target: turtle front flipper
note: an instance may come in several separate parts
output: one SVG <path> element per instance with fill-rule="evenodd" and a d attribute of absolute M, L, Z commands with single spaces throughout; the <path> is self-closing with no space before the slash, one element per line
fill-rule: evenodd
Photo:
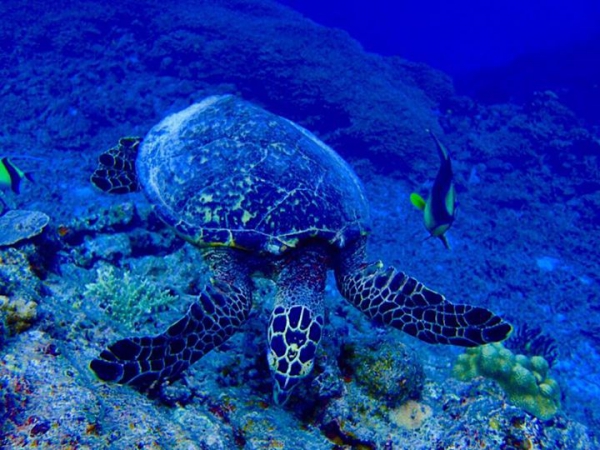
<path fill-rule="evenodd" d="M 119 340 L 100 353 L 99 357 L 91 362 L 90 367 L 101 380 L 128 384 L 142 391 L 154 390 L 164 382 L 177 380 L 182 372 L 207 353 L 230 338 L 247 319 L 251 305 L 250 280 L 243 279 L 244 283 L 228 283 L 222 280 L 215 281 L 204 289 L 197 302 L 191 305 L 184 317 L 170 326 L 165 333 L 152 337 L 135 337 Z"/>
<path fill-rule="evenodd" d="M 125 137 L 120 139 L 118 145 L 101 154 L 98 159 L 98 166 L 95 170 L 90 179 L 92 183 L 102 191 L 112 194 L 121 194 L 133 192 L 139 190 L 139 185 L 135 169 L 135 160 L 137 156 L 139 146 L 142 139 L 138 137 Z"/>
<path fill-rule="evenodd" d="M 281 271 L 278 279 L 275 306 L 269 322 L 268 333 L 269 350 L 268 359 L 274 382 L 273 398 L 276 404 L 284 404 L 295 386 L 311 372 L 324 325 L 323 309 L 322 305 L 325 285 L 326 268 L 322 252 L 315 250 L 300 250 Z"/>
<path fill-rule="evenodd" d="M 364 251 L 360 249 L 357 255 L 350 256 L 349 260 L 350 264 L 343 264 L 336 271 L 336 278 L 339 290 L 346 299 L 369 317 L 382 323 L 387 324 L 429 343 L 472 347 L 503 340 L 508 337 L 512 329 L 511 325 L 487 309 L 480 307 L 450 303 L 444 296 L 428 288 L 413 278 L 391 267 L 386 269 L 381 262 L 366 264 L 356 263 L 357 259 L 363 256 Z"/>

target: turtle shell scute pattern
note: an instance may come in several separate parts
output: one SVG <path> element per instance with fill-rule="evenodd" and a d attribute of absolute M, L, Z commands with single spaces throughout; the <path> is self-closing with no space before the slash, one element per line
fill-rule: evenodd
<path fill-rule="evenodd" d="M 362 185 L 352 170 L 338 155 L 309 132 L 289 121 L 232 96 L 220 96 L 207 99 L 165 119 L 151 130 L 144 140 L 137 162 L 139 176 L 145 192 L 161 218 L 181 235 L 197 245 L 222 245 L 279 254 L 307 239 L 321 239 L 341 247 L 357 238 L 368 229 L 368 208 Z"/>

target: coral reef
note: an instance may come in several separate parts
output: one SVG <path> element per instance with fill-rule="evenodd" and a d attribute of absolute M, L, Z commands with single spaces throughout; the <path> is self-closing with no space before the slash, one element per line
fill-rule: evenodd
<path fill-rule="evenodd" d="M 389 62 L 377 55 L 365 54 L 360 46 L 342 31 L 324 28 L 273 2 L 257 1 L 250 8 L 244 1 L 223 0 L 215 2 L 181 1 L 166 14 L 161 2 L 147 1 L 140 11 L 129 1 L 117 8 L 109 4 L 100 9 L 91 1 L 81 5 L 83 19 L 90 27 L 83 40 L 76 20 L 64 20 L 59 9 L 50 13 L 44 8 L 39 12 L 33 4 L 26 13 L 14 11 L 15 18 L 7 23 L 6 46 L 17 51 L 3 54 L 2 66 L 7 68 L 7 78 L 12 80 L 8 105 L 0 105 L 0 115 L 9 114 L 14 101 L 24 101 L 21 110 L 46 119 L 46 127 L 36 130 L 39 141 L 44 144 L 56 139 L 69 149 L 90 149 L 90 142 L 101 148 L 110 143 L 106 138 L 143 133 L 162 116 L 207 93 L 236 92 L 315 131 L 346 156 L 360 157 L 364 149 L 397 162 L 397 170 L 408 172 L 431 153 L 430 161 L 435 161 L 435 154 L 424 137 L 426 128 L 439 131 L 434 112 L 440 99 L 451 95 L 453 88 L 449 77 L 426 66 L 396 58 Z M 63 69 L 65 79 L 74 79 L 74 83 L 63 81 L 47 83 L 43 76 L 35 87 L 41 98 L 35 103 L 16 86 L 30 84 L 11 55 L 32 54 L 31 63 L 44 72 L 49 57 L 64 56 L 68 64 Z M 34 28 L 29 15 L 36 16 L 35 30 L 47 36 L 42 47 L 38 45 L 40 37 L 33 35 L 26 39 L 16 39 L 19 28 Z M 107 69 L 110 75 L 101 80 L 97 78 L 94 66 L 98 60 L 110 60 Z M 95 94 L 99 83 L 119 101 L 113 102 Z M 11 111 L 16 120 L 26 124 L 26 117 Z M 12 125 L 3 125 L 3 134 L 11 136 Z M 153 75 L 151 81 L 141 78 L 140 73 Z M 427 91 L 418 87 L 420 82 L 427 82 Z M 113 26 L 114 22 L 130 25 L 124 28 Z M 149 28 L 157 34 L 147 40 Z M 390 121 L 382 121 L 381 117 L 395 117 Z M 137 27 L 138 21 L 151 27 Z M 55 22 L 64 25 L 55 30 Z M 62 102 L 52 101 L 58 95 Z"/>
<path fill-rule="evenodd" d="M 46 214 L 38 211 L 16 210 L 10 210 L 0 217 L 0 247 L 12 245 L 24 240 L 29 239 L 41 233 L 48 223 L 50 219 Z"/>
<path fill-rule="evenodd" d="M 120 204 L 101 205 L 95 209 L 87 210 L 78 216 L 62 222 L 57 231 L 62 248 L 61 253 L 65 262 L 72 262 L 78 266 L 86 268 L 91 268 L 100 261 L 116 265 L 125 258 L 135 255 L 140 256 L 150 254 L 155 255 L 173 251 L 183 244 L 171 233 L 164 233 L 165 226 L 151 211 L 150 207 L 144 203 L 136 204 L 127 201 Z"/>
<path fill-rule="evenodd" d="M 37 303 L 31 300 L 27 301 L 21 298 L 10 298 L 6 296 L 0 295 L 0 327 L 4 324 L 10 335 L 14 335 L 26 330 L 29 329 L 37 317 Z"/>
<path fill-rule="evenodd" d="M 432 415 L 432 408 L 428 405 L 420 403 L 414 400 L 408 400 L 398 407 L 391 410 L 389 415 L 391 422 L 405 429 L 415 430 L 421 427 L 425 421 Z"/>
<path fill-rule="evenodd" d="M 416 356 L 402 344 L 385 342 L 380 345 L 364 346 L 347 346 L 343 354 L 346 355 L 344 363 L 350 370 L 350 376 L 355 377 L 359 385 L 366 389 L 370 396 L 380 399 L 390 406 L 396 406 L 405 402 L 409 399 L 418 399 L 424 384 L 424 373 L 422 365 Z"/>
<path fill-rule="evenodd" d="M 26 246 L 18 249 L 10 247 L 0 250 L 0 295 L 3 295 L 16 298 L 21 298 L 26 302 L 32 301 L 39 302 L 45 291 L 45 287 L 41 281 L 36 271 L 37 267 L 32 263 L 39 252 L 37 247 L 31 246 Z"/>
<path fill-rule="evenodd" d="M 497 343 L 468 349 L 464 354 L 460 355 L 454 367 L 454 374 L 458 379 L 466 381 L 479 376 L 487 377 L 496 381 L 504 390 L 512 403 L 542 420 L 547 420 L 555 416 L 560 406 L 560 389 L 557 382 L 552 378 L 548 377 L 549 364 L 542 356 L 528 357 L 520 354 L 516 355 L 502 345 Z"/>
<path fill-rule="evenodd" d="M 139 275 L 132 275 L 129 271 L 117 272 L 114 266 L 106 265 L 98 269 L 96 282 L 85 285 L 84 298 L 92 300 L 104 308 L 108 315 L 119 322 L 132 329 L 143 318 L 149 314 L 174 302 L 178 298 L 166 289 L 162 289 L 156 284 L 150 281 L 146 277 Z"/>

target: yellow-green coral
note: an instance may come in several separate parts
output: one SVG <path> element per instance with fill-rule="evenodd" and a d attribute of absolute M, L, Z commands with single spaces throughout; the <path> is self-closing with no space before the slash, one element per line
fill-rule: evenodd
<path fill-rule="evenodd" d="M 158 286 L 147 279 L 140 276 L 132 276 L 127 270 L 119 275 L 113 266 L 105 266 L 97 270 L 97 282 L 86 285 L 85 297 L 92 297 L 102 306 L 111 317 L 129 327 L 133 327 L 136 321 L 145 315 L 155 311 L 160 307 L 172 302 L 177 298 L 170 294 L 168 290 L 161 290 Z"/>
<path fill-rule="evenodd" d="M 33 322 L 37 317 L 37 303 L 33 301 L 27 301 L 21 298 L 8 298 L 10 297 L 0 295 L 0 321 L 4 322 L 8 330 L 10 335 L 14 335 L 26 330 L 31 326 Z M 0 323 L 0 330 L 2 327 Z"/>
<path fill-rule="evenodd" d="M 454 376 L 463 381 L 469 380 L 477 376 L 483 376 L 495 380 L 503 389 L 512 403 L 539 418 L 545 420 L 552 418 L 560 406 L 560 390 L 557 382 L 548 376 L 549 365 L 543 357 L 539 356 L 528 357 L 524 355 L 516 355 L 499 343 L 495 343 L 465 350 L 464 354 L 460 355 L 454 369 Z"/>

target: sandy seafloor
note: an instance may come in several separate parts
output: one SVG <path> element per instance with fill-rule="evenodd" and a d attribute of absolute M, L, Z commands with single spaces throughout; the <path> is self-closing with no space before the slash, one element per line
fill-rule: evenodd
<path fill-rule="evenodd" d="M 61 0 L 52 2 L 2 2 L 0 36 L 0 149 L 24 170 L 33 172 L 36 183 L 23 182 L 21 195 L 1 192 L 9 209 L 44 211 L 51 219 L 43 234 L 0 249 L 0 291 L 4 324 L 0 350 L 0 447 L 13 448 L 329 449 L 334 448 L 429 449 L 600 449 L 599 303 L 600 136 L 598 124 L 585 122 L 561 102 L 561 92 L 537 92 L 524 104 L 480 105 L 456 94 L 448 77 L 421 64 L 366 53 L 343 32 L 324 28 L 269 1 L 120 2 L 119 6 Z M 400 268 L 455 301 L 484 306 L 510 319 L 516 327 L 540 327 L 546 342 L 554 342 L 556 358 L 549 374 L 561 384 L 561 407 L 553 418 L 543 421 L 514 406 L 496 382 L 479 377 L 465 383 L 452 377 L 452 366 L 463 349 L 428 346 L 397 331 L 376 327 L 341 298 L 330 279 L 327 291 L 327 326 L 314 372 L 285 407 L 274 407 L 265 353 L 267 322 L 274 283 L 259 279 L 254 312 L 240 333 L 196 364 L 158 398 L 150 399 L 130 388 L 101 383 L 87 366 L 104 346 L 124 336 L 159 332 L 184 311 L 207 276 L 198 251 L 173 236 L 153 215 L 142 193 L 108 197 L 88 183 L 98 154 L 126 135 L 142 135 L 163 117 L 211 94 L 233 93 L 291 119 L 313 131 L 351 163 L 364 182 L 371 202 L 373 222 L 369 256 Z M 425 236 L 421 216 L 407 201 L 411 191 L 427 192 L 439 164 L 426 128 L 435 131 L 452 153 L 460 210 L 449 236 L 452 251 Z M 119 321 L 110 298 L 91 295 L 88 286 L 114 265 L 115 291 L 129 282 L 171 292 L 177 300 Z M 390 378 L 388 386 L 415 385 L 407 401 L 373 387 Z M 410 379 L 412 366 L 424 368 L 420 382 Z"/>

